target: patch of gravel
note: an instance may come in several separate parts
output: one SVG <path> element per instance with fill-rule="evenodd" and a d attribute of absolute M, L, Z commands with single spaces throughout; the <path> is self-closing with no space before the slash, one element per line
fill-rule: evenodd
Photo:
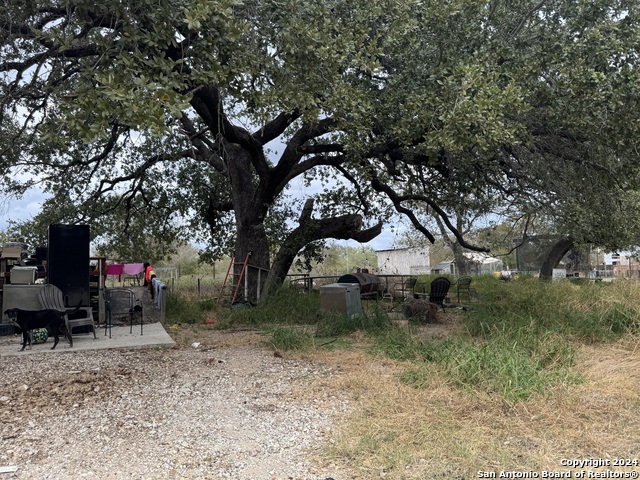
<path fill-rule="evenodd" d="M 304 361 L 281 358 L 259 347 L 241 346 L 209 349 L 146 349 L 34 354 L 0 358 L 0 466 L 15 465 L 18 469 L 16 473 L 2 474 L 2 478 L 41 479 L 162 479 L 323 480 L 338 477 L 316 462 L 318 450 L 328 441 L 333 419 L 348 411 L 349 401 L 321 391 L 311 395 L 310 382 L 335 374 L 328 367 Z"/>

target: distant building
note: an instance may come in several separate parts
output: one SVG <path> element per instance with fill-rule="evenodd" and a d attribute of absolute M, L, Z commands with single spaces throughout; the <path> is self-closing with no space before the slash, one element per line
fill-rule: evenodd
<path fill-rule="evenodd" d="M 478 275 L 489 274 L 495 272 L 501 272 L 504 268 L 504 262 L 498 258 L 492 257 L 482 253 L 475 252 L 462 253 L 465 258 L 465 264 L 466 270 L 469 275 Z M 458 275 L 459 273 L 453 260 L 448 260 L 439 263 L 439 264 L 433 267 L 432 272 L 435 273 L 445 275 Z"/>
<path fill-rule="evenodd" d="M 376 251 L 378 263 L 378 273 L 382 275 L 413 275 L 428 274 L 431 272 L 429 255 L 429 247 L 422 247 L 420 248 L 402 248 Z"/>
<path fill-rule="evenodd" d="M 466 266 L 468 274 L 484 275 L 504 270 L 504 262 L 500 259 L 488 255 L 480 252 L 469 252 L 462 255 L 467 259 Z"/>
<path fill-rule="evenodd" d="M 606 269 L 611 271 L 612 275 L 615 277 L 626 277 L 630 278 L 634 277 L 636 278 L 640 277 L 640 262 L 638 258 L 618 253 L 605 254 L 604 262 Z"/>
<path fill-rule="evenodd" d="M 444 275 L 454 275 L 456 271 L 455 265 L 453 260 L 447 260 L 441 262 L 432 268 L 432 273 Z"/>

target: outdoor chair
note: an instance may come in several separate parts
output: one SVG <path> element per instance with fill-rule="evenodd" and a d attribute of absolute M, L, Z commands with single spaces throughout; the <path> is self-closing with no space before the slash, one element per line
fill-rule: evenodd
<path fill-rule="evenodd" d="M 465 298 L 470 302 L 471 302 L 473 298 L 477 299 L 477 293 L 475 288 L 470 287 L 472 280 L 472 278 L 468 276 L 463 276 L 465 277 L 460 277 L 456 283 L 457 297 L 458 303 L 461 303 L 462 299 Z"/>
<path fill-rule="evenodd" d="M 104 291 L 105 308 L 107 320 L 107 325 L 110 339 L 111 335 L 112 320 L 114 316 L 128 316 L 130 325 L 130 334 L 133 330 L 134 318 L 139 316 L 141 329 L 141 335 L 143 335 L 143 309 L 140 301 L 132 290 L 125 288 L 109 288 Z M 105 328 L 105 336 L 107 333 L 107 328 Z"/>
<path fill-rule="evenodd" d="M 405 299 L 413 297 L 414 293 L 414 289 L 417 282 L 417 278 L 407 278 L 404 282 L 400 283 L 396 283 L 393 288 L 393 295 L 394 299 L 397 296 L 404 300 Z"/>
<path fill-rule="evenodd" d="M 45 284 L 39 291 L 37 295 L 43 309 L 50 309 L 60 311 L 63 315 L 68 332 L 73 335 L 73 329 L 82 326 L 89 326 L 94 335 L 94 339 L 97 339 L 92 310 L 90 307 L 74 307 L 65 305 L 65 298 L 62 291 L 56 286 L 52 284 Z"/>
<path fill-rule="evenodd" d="M 447 278 L 443 277 L 439 277 L 434 280 L 430 283 L 429 301 L 437 305 L 441 306 L 444 313 L 445 309 L 445 303 L 451 283 Z"/>

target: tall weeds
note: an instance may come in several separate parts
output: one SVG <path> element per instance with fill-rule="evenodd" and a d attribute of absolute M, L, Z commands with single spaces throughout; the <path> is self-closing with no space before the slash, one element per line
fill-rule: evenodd
<path fill-rule="evenodd" d="M 523 331 L 539 336 L 551 331 L 584 342 L 593 342 L 610 340 L 626 332 L 636 332 L 640 324 L 640 286 L 634 282 L 622 281 L 611 283 L 597 282 L 578 284 L 566 281 L 556 282 L 544 282 L 534 279 L 526 279 L 504 283 L 485 278 L 483 283 L 484 291 L 484 300 L 474 308 L 466 324 L 470 334 L 484 338 L 488 338 L 499 332 L 513 335 Z"/>
<path fill-rule="evenodd" d="M 375 348 L 380 353 L 399 360 L 409 360 L 413 364 L 403 376 L 403 380 L 417 387 L 428 383 L 425 377 L 431 371 L 425 367 L 435 364 L 456 384 L 462 387 L 497 393 L 511 400 L 527 398 L 534 393 L 544 393 L 549 386 L 561 383 L 580 382 L 580 377 L 573 369 L 578 344 L 609 341 L 625 333 L 636 333 L 640 324 L 640 286 L 631 282 L 621 282 L 614 285 L 603 283 L 574 284 L 570 282 L 544 282 L 534 279 L 523 279 L 507 283 L 500 282 L 492 278 L 483 278 L 477 283 L 483 297 L 482 302 L 473 305 L 463 320 L 467 334 L 440 340 L 422 341 L 410 332 L 394 332 L 378 337 Z"/>
<path fill-rule="evenodd" d="M 635 334 L 640 326 L 640 285 L 634 282 L 599 283 L 545 282 L 530 278 L 523 278 L 505 283 L 490 277 L 477 277 L 474 282 L 482 301 L 470 305 L 469 311 L 460 313 L 464 330 L 441 340 L 424 340 L 413 330 L 393 329 L 386 313 L 378 308 L 369 309 L 359 316 L 352 318 L 323 311 L 319 307 L 318 294 L 304 294 L 292 289 L 283 288 L 256 307 L 232 308 L 215 307 L 210 300 L 188 301 L 173 297 L 167 308 L 174 322 L 190 323 L 199 322 L 208 309 L 214 308 L 217 328 L 238 325 L 258 326 L 269 331 L 272 347 L 283 350 L 313 349 L 333 338 L 345 337 L 358 330 L 369 334 L 375 353 L 410 363 L 402 379 L 418 388 L 429 383 L 426 377 L 435 366 L 453 383 L 461 388 L 474 389 L 498 394 L 513 400 L 526 398 L 536 392 L 543 393 L 552 385 L 581 381 L 573 368 L 579 344 L 611 341 L 626 333 Z"/>
<path fill-rule="evenodd" d="M 356 317 L 351 317 L 321 310 L 319 306 L 319 299 L 317 294 L 306 294 L 294 289 L 283 287 L 254 308 L 249 307 L 232 309 L 226 312 L 219 312 L 218 317 L 222 324 L 232 325 L 236 324 L 260 326 L 270 329 L 272 345 L 276 348 L 284 350 L 298 350 L 302 348 L 310 348 L 318 343 L 313 339 L 345 336 L 357 331 L 361 331 L 373 334 L 391 328 L 391 323 L 384 311 L 377 309 L 364 312 Z"/>
<path fill-rule="evenodd" d="M 166 323 L 171 324 L 193 324 L 200 323 L 206 320 L 207 312 L 215 307 L 211 300 L 191 299 L 186 296 L 180 295 L 168 295 L 166 303 L 167 312 L 166 315 Z"/>
<path fill-rule="evenodd" d="M 229 309 L 225 307 L 219 309 L 219 317 L 226 319 L 230 325 L 236 324 L 260 326 L 281 325 L 301 325 L 316 324 L 321 316 L 318 306 L 318 300 L 317 295 L 303 293 L 291 288 L 282 287 L 254 307 L 239 305 Z"/>

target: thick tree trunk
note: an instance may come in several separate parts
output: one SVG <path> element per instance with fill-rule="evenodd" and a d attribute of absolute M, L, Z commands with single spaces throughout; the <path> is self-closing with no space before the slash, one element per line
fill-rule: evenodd
<path fill-rule="evenodd" d="M 380 223 L 371 228 L 362 230 L 362 219 L 360 215 L 350 215 L 321 219 L 312 219 L 313 199 L 308 199 L 299 219 L 299 226 L 283 241 L 272 265 L 267 280 L 264 293 L 267 294 L 283 282 L 296 256 L 303 247 L 309 243 L 318 240 L 327 238 L 346 239 L 352 239 L 362 242 L 367 242 L 380 234 L 382 227 Z"/>
<path fill-rule="evenodd" d="M 263 225 L 249 225 L 241 230 L 238 230 L 235 245 L 235 254 L 234 279 L 241 282 L 238 298 L 238 301 L 248 301 L 255 304 L 260 295 L 260 291 L 263 287 L 269 270 L 269 246 Z M 245 260 L 247 262 L 247 266 L 241 278 L 241 275 Z"/>
<path fill-rule="evenodd" d="M 224 146 L 232 161 L 228 162 L 233 205 L 236 222 L 236 234 L 234 256 L 235 260 L 233 280 L 234 285 L 240 285 L 237 301 L 243 301 L 256 302 L 270 266 L 269 249 L 269 244 L 264 226 L 268 203 L 259 198 L 254 182 L 254 177 L 252 163 L 252 154 L 245 148 L 236 144 L 229 143 Z M 245 260 L 248 265 L 244 268 Z"/>
<path fill-rule="evenodd" d="M 574 241 L 572 237 L 567 237 L 559 240 L 553 245 L 541 267 L 540 274 L 540 279 L 547 280 L 552 278 L 553 269 L 556 268 L 562 259 L 566 254 L 574 245 Z"/>
<path fill-rule="evenodd" d="M 466 266 L 467 266 L 466 258 L 463 255 L 463 250 L 460 244 L 456 241 L 457 242 L 451 242 L 450 246 L 453 252 L 454 256 L 454 261 L 456 268 L 458 276 L 464 276 L 468 274 Z"/>
<path fill-rule="evenodd" d="M 238 289 L 238 299 L 255 303 L 258 298 L 268 295 L 273 288 L 282 283 L 297 254 L 308 243 L 325 238 L 354 239 L 365 242 L 381 233 L 381 224 L 362 231 L 362 216 L 354 214 L 316 220 L 311 218 L 314 200 L 308 200 L 300 216 L 299 225 L 282 243 L 273 264 L 270 265 L 270 247 L 267 237 L 264 223 L 269 210 L 284 187 L 283 178 L 297 163 L 303 155 L 300 151 L 303 143 L 317 135 L 324 134 L 331 124 L 325 125 L 321 122 L 313 128 L 305 126 L 295 136 L 275 169 L 270 167 L 264 156 L 262 145 L 255 137 L 244 130 L 223 122 L 225 126 L 225 138 L 222 142 L 223 168 L 218 170 L 227 175 L 231 194 L 230 201 L 236 222 L 236 233 L 234 255 L 236 263 L 232 282 Z M 225 204 L 219 199 L 212 198 L 210 203 L 219 209 Z M 212 230 L 215 226 L 216 214 L 210 216 Z M 243 264 L 248 256 L 248 266 L 242 277 Z"/>

